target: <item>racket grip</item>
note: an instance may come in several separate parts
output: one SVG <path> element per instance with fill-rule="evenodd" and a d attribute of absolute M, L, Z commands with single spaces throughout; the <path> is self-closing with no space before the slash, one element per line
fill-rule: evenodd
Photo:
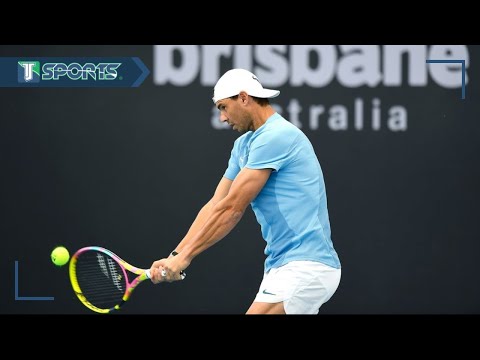
<path fill-rule="evenodd" d="M 182 280 L 185 279 L 186 275 L 186 273 L 182 270 L 180 273 L 181 278 Z M 172 256 L 175 256 L 179 254 L 177 253 L 179 252 L 173 251 L 169 254 Z M 151 275 L 149 270 L 147 270 L 146 273 L 147 277 L 151 279 Z M 162 276 L 166 276 L 166 272 L 163 268 L 161 274 Z"/>
<path fill-rule="evenodd" d="M 182 272 L 181 270 L 180 275 L 183 281 L 184 278 L 185 280 L 186 274 L 183 270 Z M 166 271 L 164 270 L 162 270 L 162 276 L 166 276 Z"/>
<path fill-rule="evenodd" d="M 147 269 L 145 272 L 146 276 L 150 279 L 151 279 L 151 276 L 150 269 Z M 185 279 L 186 275 L 187 274 L 183 271 L 180 272 L 180 273 L 182 280 Z M 165 270 L 162 270 L 162 276 L 166 276 L 166 274 Z"/>

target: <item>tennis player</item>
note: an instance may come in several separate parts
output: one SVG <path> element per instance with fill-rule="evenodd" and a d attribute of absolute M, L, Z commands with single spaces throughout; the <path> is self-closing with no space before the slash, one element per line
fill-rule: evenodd
<path fill-rule="evenodd" d="M 233 69 L 226 72 L 217 82 L 214 88 L 213 101 L 220 111 L 220 121 L 225 122 L 242 134 L 234 142 L 227 168 L 220 181 L 213 196 L 199 212 L 187 233 L 169 257 L 153 262 L 151 269 L 153 283 L 177 281 L 181 279 L 180 271 L 186 269 L 195 257 L 225 237 L 239 222 L 247 207 L 251 206 L 261 227 L 262 236 L 266 242 L 265 252 L 264 275 L 255 298 L 246 313 L 251 314 L 318 314 L 321 306 L 331 298 L 338 288 L 341 277 L 341 262 L 332 242 L 325 185 L 322 170 L 312 144 L 302 131 L 284 118 L 271 106 L 269 99 L 279 95 L 280 91 L 264 88 L 255 74 L 243 69 Z"/>

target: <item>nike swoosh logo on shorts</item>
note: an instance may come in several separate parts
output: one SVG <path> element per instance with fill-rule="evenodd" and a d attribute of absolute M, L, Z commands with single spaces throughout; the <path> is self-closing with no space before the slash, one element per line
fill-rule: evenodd
<path fill-rule="evenodd" d="M 266 291 L 266 289 L 264 289 L 263 292 L 263 294 L 272 295 L 276 295 L 276 294 Z"/>

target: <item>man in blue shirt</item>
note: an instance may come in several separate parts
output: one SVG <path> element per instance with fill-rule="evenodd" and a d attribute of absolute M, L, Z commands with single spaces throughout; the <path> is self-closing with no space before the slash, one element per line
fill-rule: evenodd
<path fill-rule="evenodd" d="M 321 305 L 328 301 L 338 288 L 341 276 L 341 263 L 332 243 L 325 185 L 322 170 L 312 145 L 304 133 L 276 112 L 269 102 L 269 98 L 279 96 L 279 91 L 264 88 L 254 74 L 244 69 L 233 69 L 226 72 L 215 85 L 213 101 L 220 111 L 220 121 L 226 122 L 234 129 L 243 134 L 235 141 L 227 168 L 210 201 L 201 209 L 186 235 L 168 258 L 155 261 L 151 268 L 153 283 L 181 280 L 180 271 L 185 270 L 196 256 L 226 236 L 241 219 L 247 207 L 251 206 L 261 227 L 262 235 L 266 242 L 264 276 L 255 299 L 246 314 L 317 314 Z"/>

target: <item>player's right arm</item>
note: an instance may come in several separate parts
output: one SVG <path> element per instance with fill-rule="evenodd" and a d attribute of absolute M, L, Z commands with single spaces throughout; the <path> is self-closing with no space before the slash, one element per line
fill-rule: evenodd
<path fill-rule="evenodd" d="M 195 219 L 189 229 L 187 233 L 181 241 L 174 250 L 177 252 L 180 252 L 185 244 L 189 242 L 189 239 L 201 229 L 207 220 L 210 216 L 212 210 L 217 203 L 226 197 L 229 192 L 231 186 L 233 181 L 225 177 L 222 177 L 216 188 L 214 194 L 210 200 L 204 205 L 198 213 Z"/>
<path fill-rule="evenodd" d="M 210 200 L 201 208 L 186 234 L 174 250 L 175 252 L 179 253 L 183 248 L 190 240 L 204 225 L 209 218 L 216 204 L 227 196 L 230 190 L 233 181 L 225 177 L 222 177 L 216 188 L 214 194 Z M 154 283 L 159 281 L 153 279 L 158 278 L 156 275 L 160 270 L 158 269 L 159 263 L 163 260 L 154 261 L 150 269 L 151 276 Z M 172 255 L 170 253 L 169 259 Z"/>

